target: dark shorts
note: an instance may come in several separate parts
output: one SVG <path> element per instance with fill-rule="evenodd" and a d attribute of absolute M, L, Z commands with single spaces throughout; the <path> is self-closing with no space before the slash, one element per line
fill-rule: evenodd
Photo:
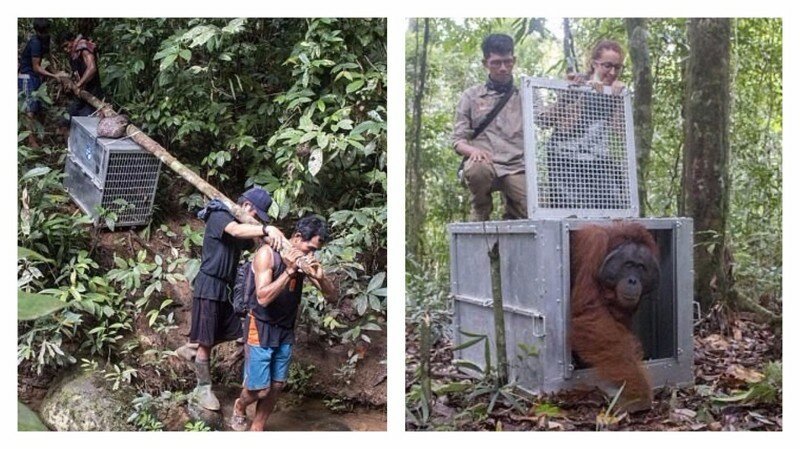
<path fill-rule="evenodd" d="M 204 299 L 195 297 L 192 304 L 192 313 L 190 337 L 190 342 L 210 347 L 222 342 L 236 340 L 242 336 L 242 330 L 241 319 L 236 315 L 230 302 Z"/>
<path fill-rule="evenodd" d="M 18 92 L 23 94 L 24 98 L 24 103 L 22 106 L 23 112 L 27 112 L 35 114 L 40 112 L 42 108 L 41 103 L 33 94 L 41 85 L 41 79 L 37 76 L 24 74 L 20 74 L 18 77 Z"/>

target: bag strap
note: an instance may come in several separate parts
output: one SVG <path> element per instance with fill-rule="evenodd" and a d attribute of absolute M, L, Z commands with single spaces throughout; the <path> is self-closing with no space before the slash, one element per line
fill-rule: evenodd
<path fill-rule="evenodd" d="M 518 89 L 514 87 L 508 90 L 495 105 L 491 111 L 487 115 L 484 119 L 473 132 L 470 140 L 474 140 L 483 132 L 499 113 L 506 104 L 510 98 Z M 457 176 L 461 181 L 463 178 L 463 172 L 465 164 L 468 159 L 468 156 L 463 156 L 462 160 L 457 170 Z"/>
<path fill-rule="evenodd" d="M 500 111 L 507 103 L 510 98 L 516 91 L 516 87 L 508 90 L 495 105 L 491 111 L 487 115 L 474 131 L 471 139 L 474 139 L 479 136 L 494 119 L 498 115 Z"/>
<path fill-rule="evenodd" d="M 281 257 L 278 252 L 273 250 L 273 281 L 282 273 L 285 268 Z"/>
<path fill-rule="evenodd" d="M 246 267 L 244 267 L 245 271 L 244 290 L 243 295 L 249 295 L 250 289 L 250 280 L 253 279 L 254 281 L 254 273 L 252 261 L 248 261 Z"/>

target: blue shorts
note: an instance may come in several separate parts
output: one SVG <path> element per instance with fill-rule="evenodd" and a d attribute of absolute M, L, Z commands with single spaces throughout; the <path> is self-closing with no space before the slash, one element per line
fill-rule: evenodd
<path fill-rule="evenodd" d="M 20 74 L 18 77 L 18 92 L 23 94 L 24 98 L 24 103 L 22 107 L 23 112 L 37 113 L 41 111 L 41 102 L 33 96 L 33 92 L 37 90 L 41 85 L 41 80 L 37 75 Z"/>
<path fill-rule="evenodd" d="M 270 386 L 271 382 L 285 382 L 288 377 L 288 373 L 292 352 L 292 344 L 283 344 L 278 347 L 265 348 L 255 345 L 245 344 L 244 387 L 249 390 L 260 390 Z"/>

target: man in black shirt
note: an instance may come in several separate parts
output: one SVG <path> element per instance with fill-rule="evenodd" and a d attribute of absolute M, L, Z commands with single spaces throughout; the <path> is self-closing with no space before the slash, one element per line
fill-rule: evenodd
<path fill-rule="evenodd" d="M 274 240 L 283 238 L 283 234 L 274 226 L 244 224 L 237 221 L 232 213 L 219 201 L 213 200 L 197 215 L 206 222 L 201 265 L 194 282 L 190 343 L 175 351 L 184 358 L 191 358 L 191 344 L 197 343 L 195 362 L 198 384 L 195 390 L 195 398 L 202 407 L 211 410 L 219 410 L 220 404 L 212 391 L 209 360 L 212 347 L 219 343 L 238 339 L 241 335 L 241 321 L 234 311 L 228 295 L 234 283 L 240 255 L 243 250 L 252 248 L 255 238 L 268 237 Z M 260 187 L 254 187 L 243 193 L 238 202 L 247 213 L 265 223 L 269 221 L 267 211 L 272 202 L 270 195 Z"/>
<path fill-rule="evenodd" d="M 295 227 L 295 231 L 289 241 L 292 247 L 287 256 L 281 258 L 277 251 L 264 245 L 257 253 L 252 266 L 255 277 L 255 287 L 247 293 L 250 312 L 245 320 L 245 358 L 243 390 L 239 398 L 235 401 L 231 425 L 234 430 L 246 430 L 245 412 L 248 405 L 258 401 L 250 431 L 262 431 L 287 378 L 294 340 L 294 328 L 302 293 L 302 283 L 306 277 L 329 301 L 336 298 L 336 288 L 326 276 L 320 264 L 312 255 L 328 240 L 327 224 L 317 216 L 309 216 L 300 220 Z"/>

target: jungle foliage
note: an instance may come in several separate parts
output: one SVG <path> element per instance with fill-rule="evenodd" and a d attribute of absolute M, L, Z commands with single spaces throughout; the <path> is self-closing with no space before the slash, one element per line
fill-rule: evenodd
<path fill-rule="evenodd" d="M 323 263 L 336 280 L 341 292 L 339 303 L 327 303 L 311 288 L 303 298 L 303 323 L 330 342 L 371 341 L 367 331 L 384 331 L 386 312 L 386 21 L 382 19 L 53 19 L 52 36 L 66 29 L 81 32 L 98 44 L 100 72 L 107 101 L 189 167 L 233 199 L 253 183 L 270 190 L 274 200 L 269 214 L 288 236 L 296 219 L 313 212 L 326 218 L 332 227 L 332 239 L 319 253 Z M 144 315 L 151 328 L 163 333 L 175 325 L 166 285 L 191 280 L 197 269 L 203 231 L 184 226 L 182 237 L 163 223 L 181 213 L 190 218 L 204 200 L 175 174 L 162 169 L 153 222 L 138 235 L 145 240 L 157 232 L 169 238 L 166 253 L 156 254 L 143 250 L 129 258 L 114 255 L 112 264 L 100 259 L 95 249 L 100 235 L 71 200 L 62 186 L 65 142 L 55 135 L 53 122 L 64 113 L 65 93 L 48 84 L 37 92 L 48 107 L 33 129 L 43 146 L 29 148 L 24 114 L 20 113 L 18 156 L 19 187 L 18 284 L 21 294 L 38 293 L 58 298 L 67 305 L 61 312 L 19 324 L 18 363 L 36 372 L 77 363 L 104 360 L 108 380 L 132 382 L 138 370 L 126 356 L 136 352 L 137 341 L 131 338 L 136 318 Z M 65 68 L 65 59 L 54 40 L 47 62 Z M 30 19 L 21 19 L 17 28 L 22 46 L 32 31 Z M 113 216 L 103 218 L 113 228 Z"/>

